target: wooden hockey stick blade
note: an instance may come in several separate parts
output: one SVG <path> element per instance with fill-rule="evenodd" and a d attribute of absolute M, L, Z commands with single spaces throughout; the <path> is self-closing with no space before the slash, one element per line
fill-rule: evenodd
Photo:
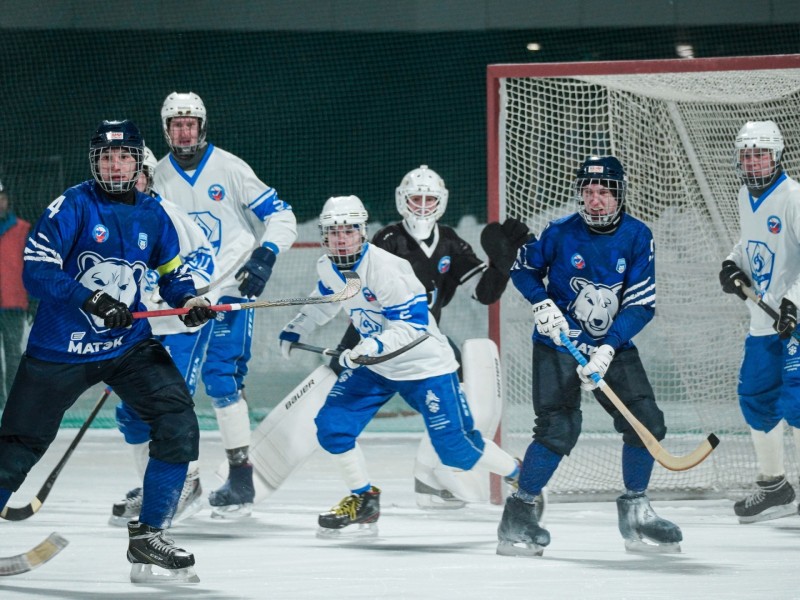
<path fill-rule="evenodd" d="M 406 352 L 419 344 L 431 336 L 428 332 L 408 344 L 394 351 L 384 355 L 376 356 L 360 356 L 353 360 L 356 364 L 363 365 L 372 365 L 379 364 L 394 358 Z M 299 349 L 337 358 L 341 355 L 341 351 L 306 344 L 298 342 L 295 342 L 290 346 L 294 349 Z"/>
<path fill-rule="evenodd" d="M 699 464 L 716 448 L 719 443 L 718 437 L 712 433 L 694 450 L 685 456 L 674 456 L 665 449 L 651 432 L 634 416 L 623 402 L 597 373 L 593 373 L 593 380 L 617 409 L 634 429 L 648 451 L 659 464 L 671 471 L 685 471 Z M 581 354 L 567 336 L 562 332 L 560 336 L 563 345 L 582 367 L 588 363 L 586 358 Z"/>
<path fill-rule="evenodd" d="M 5 557 L 0 557 L 0 576 L 11 576 L 28 572 L 42 565 L 50 560 L 68 545 L 69 541 L 54 531 L 46 539 L 30 550 L 24 553 L 18 555 Z"/>
<path fill-rule="evenodd" d="M 251 309 L 286 306 L 302 306 L 308 304 L 324 304 L 344 301 L 354 296 L 361 288 L 361 280 L 355 272 L 345 270 L 342 274 L 345 280 L 345 286 L 339 291 L 329 295 L 300 298 L 293 298 L 277 300 L 270 300 L 241 303 L 213 305 L 208 307 L 217 312 L 226 312 Z M 132 312 L 133 318 L 143 318 L 160 317 L 186 314 L 192 309 L 188 308 L 176 308 L 161 310 Z"/>
<path fill-rule="evenodd" d="M 748 299 L 754 303 L 775 321 L 778 321 L 780 317 L 780 313 L 772 307 L 764 302 L 752 289 L 742 284 L 742 283 L 738 278 L 735 282 L 737 286 L 741 289 Z M 795 339 L 800 340 L 800 333 L 795 329 L 791 334 Z"/>
<path fill-rule="evenodd" d="M 107 399 L 112 392 L 111 388 L 107 387 L 104 391 L 103 395 L 99 398 L 94 407 L 56 466 L 51 472 L 42 486 L 34 497 L 27 505 L 20 507 L 13 507 L 6 505 L 0 513 L 0 518 L 10 521 L 21 521 L 30 517 L 38 511 L 48 496 L 61 471 Z"/>

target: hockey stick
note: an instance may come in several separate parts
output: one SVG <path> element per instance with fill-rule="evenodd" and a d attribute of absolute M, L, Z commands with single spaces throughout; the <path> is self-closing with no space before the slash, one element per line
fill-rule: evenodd
<path fill-rule="evenodd" d="M 287 306 L 302 306 L 308 304 L 324 304 L 344 301 L 354 296 L 361 288 L 361 280 L 355 272 L 349 271 L 344 271 L 345 285 L 341 290 L 330 295 L 313 297 L 258 301 L 252 302 L 214 305 L 207 307 L 217 312 L 225 312 L 261 308 Z M 192 309 L 188 308 L 176 308 L 161 310 L 132 312 L 133 318 L 143 318 L 160 317 L 186 314 Z"/>
<path fill-rule="evenodd" d="M 32 570 L 40 566 L 51 559 L 68 545 L 69 541 L 55 532 L 43 541 L 30 550 L 24 553 L 12 556 L 4 557 L 0 557 L 0 576 L 9 576 L 21 574 Z"/>
<path fill-rule="evenodd" d="M 701 463 L 719 444 L 719 440 L 715 434 L 711 433 L 695 450 L 684 456 L 675 456 L 669 453 L 646 427 L 634 416 L 623 402 L 597 373 L 592 373 L 592 379 L 633 428 L 646 447 L 648 451 L 659 464 L 672 471 L 685 471 Z M 562 343 L 581 366 L 585 366 L 588 362 L 562 331 L 560 335 Z"/>
<path fill-rule="evenodd" d="M 750 288 L 744 285 L 742 281 L 737 279 L 735 283 L 743 292 L 749 300 L 753 302 L 775 321 L 779 320 L 780 316 L 779 312 L 766 303 Z M 795 339 L 800 340 L 800 333 L 795 329 L 791 334 Z"/>
<path fill-rule="evenodd" d="M 10 507 L 6 505 L 0 513 L 0 518 L 11 521 L 21 521 L 30 517 L 40 509 L 50 492 L 61 471 L 107 399 L 112 392 L 111 388 L 107 387 L 76 435 L 63 456 L 29 504 L 22 507 Z"/>
<path fill-rule="evenodd" d="M 416 346 L 431 336 L 428 332 L 408 344 L 396 350 L 385 355 L 377 356 L 360 356 L 354 359 L 353 362 L 360 365 L 372 365 L 379 364 L 394 358 L 402 354 Z M 298 342 L 294 342 L 290 345 L 292 349 L 299 349 L 337 358 L 341 355 L 341 351 L 334 350 L 306 344 Z"/>

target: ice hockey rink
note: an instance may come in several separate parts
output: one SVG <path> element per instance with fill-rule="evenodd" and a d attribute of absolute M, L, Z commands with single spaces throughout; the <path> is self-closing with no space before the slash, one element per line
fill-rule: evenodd
<path fill-rule="evenodd" d="M 545 520 L 553 540 L 542 558 L 513 558 L 496 556 L 496 528 L 502 512 L 498 505 L 472 505 L 459 511 L 437 512 L 419 510 L 414 503 L 411 475 L 418 434 L 368 433 L 362 439 L 374 483 L 383 489 L 379 537 L 371 541 L 331 541 L 316 539 L 316 514 L 336 503 L 346 492 L 326 456 L 318 453 L 287 481 L 282 489 L 254 508 L 253 517 L 235 523 L 212 520 L 207 509 L 172 529 L 176 542 L 195 554 L 199 585 L 131 585 L 126 557 L 126 530 L 106 524 L 112 504 L 136 483 L 130 453 L 115 430 L 90 430 L 77 448 L 39 513 L 22 522 L 0 521 L 0 556 L 10 556 L 27 551 L 55 530 L 71 543 L 49 562 L 26 574 L 0 578 L 0 599 L 71 599 L 78 600 L 159 598 L 212 600 L 233 599 L 323 599 L 366 598 L 407 599 L 582 598 L 615 599 L 800 598 L 800 582 L 796 569 L 800 538 L 800 516 L 752 525 L 738 525 L 729 499 L 653 502 L 656 512 L 680 525 L 684 535 L 681 555 L 635 555 L 626 553 L 616 525 L 616 508 L 613 502 L 551 502 Z M 9 505 L 18 506 L 29 503 L 77 431 L 65 428 Z M 220 484 L 213 472 L 223 455 L 217 432 L 202 432 L 201 475 L 205 493 Z"/>

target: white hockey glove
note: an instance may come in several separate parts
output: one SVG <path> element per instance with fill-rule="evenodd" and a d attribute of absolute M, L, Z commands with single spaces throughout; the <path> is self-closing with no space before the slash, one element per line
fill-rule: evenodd
<path fill-rule="evenodd" d="M 341 366 L 347 369 L 355 369 L 361 366 L 353 361 L 360 356 L 373 356 L 379 354 L 381 347 L 379 341 L 373 338 L 364 339 L 352 349 L 343 350 L 339 358 L 339 362 Z"/>
<path fill-rule="evenodd" d="M 302 336 L 311 334 L 316 328 L 316 323 L 307 315 L 301 312 L 283 328 L 279 335 L 279 341 L 282 357 L 288 360 L 290 357 L 292 343 L 299 342 Z"/>
<path fill-rule="evenodd" d="M 569 326 L 564 316 L 558 307 L 549 298 L 532 306 L 537 331 L 542 335 L 547 336 L 557 345 L 561 346 L 560 333 L 563 332 L 567 335 L 569 334 Z"/>
<path fill-rule="evenodd" d="M 592 351 L 590 358 L 586 366 L 577 366 L 577 372 L 581 381 L 581 388 L 588 391 L 592 391 L 598 387 L 590 375 L 597 373 L 602 380 L 607 372 L 609 366 L 615 355 L 615 351 L 610 345 L 604 344 Z"/>

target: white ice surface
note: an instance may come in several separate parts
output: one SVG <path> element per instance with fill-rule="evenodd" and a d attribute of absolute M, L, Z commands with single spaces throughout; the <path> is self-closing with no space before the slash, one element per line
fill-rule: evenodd
<path fill-rule="evenodd" d="M 379 538 L 374 541 L 334 542 L 315 538 L 316 514 L 336 503 L 346 492 L 326 456 L 317 454 L 272 497 L 255 507 L 252 518 L 236 523 L 211 520 L 207 509 L 171 530 L 176 543 L 195 553 L 200 584 L 156 587 L 130 584 L 126 556 L 126 530 L 107 525 L 111 505 L 136 483 L 130 454 L 117 432 L 90 430 L 61 474 L 40 512 L 23 522 L 0 522 L 0 556 L 25 552 L 55 530 L 70 540 L 70 545 L 50 562 L 29 573 L 0 579 L 0 599 L 72 599 L 76 600 L 161 598 L 205 600 L 242 599 L 499 599 L 707 599 L 712 598 L 777 599 L 800 598 L 800 516 L 752 525 L 738 525 L 729 500 L 661 501 L 652 503 L 659 514 L 678 523 L 684 532 L 683 554 L 648 556 L 626 554 L 617 528 L 614 502 L 552 503 L 545 523 L 553 539 L 542 558 L 509 558 L 495 555 L 496 531 L 502 508 L 494 505 L 474 505 L 460 511 L 432 512 L 415 508 L 411 475 L 417 436 L 405 434 L 371 434 L 362 439 L 374 484 L 383 488 Z M 64 429 L 40 464 L 36 466 L 23 487 L 11 498 L 11 506 L 22 506 L 32 498 L 76 432 Z M 220 484 L 212 472 L 223 456 L 217 432 L 203 432 L 201 444 L 201 475 L 205 494 Z"/>

